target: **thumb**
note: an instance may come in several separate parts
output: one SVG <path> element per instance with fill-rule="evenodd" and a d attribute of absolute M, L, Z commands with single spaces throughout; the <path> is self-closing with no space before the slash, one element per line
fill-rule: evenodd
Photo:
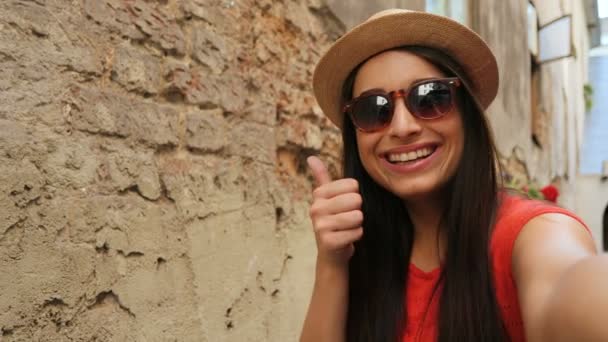
<path fill-rule="evenodd" d="M 316 156 L 310 156 L 307 158 L 307 162 L 310 168 L 318 186 L 320 186 L 331 182 L 331 178 L 324 163 Z"/>

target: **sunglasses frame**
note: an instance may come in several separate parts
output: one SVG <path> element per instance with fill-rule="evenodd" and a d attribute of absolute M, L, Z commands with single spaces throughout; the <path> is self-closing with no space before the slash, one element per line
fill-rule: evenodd
<path fill-rule="evenodd" d="M 461 80 L 457 77 L 451 77 L 447 78 L 434 78 L 421 80 L 413 83 L 407 88 L 399 89 L 390 92 L 386 92 L 381 90 L 367 92 L 364 94 L 352 99 L 345 104 L 342 111 L 349 116 L 354 126 L 359 130 L 363 132 L 373 132 L 381 130 L 389 126 L 394 114 L 395 107 L 395 103 L 398 98 L 403 98 L 406 107 L 413 116 L 422 120 L 431 120 L 439 118 L 450 112 L 454 106 L 454 101 L 456 96 L 455 89 L 461 86 L 462 84 Z M 450 111 L 447 112 L 432 118 L 427 118 L 419 116 L 416 111 L 412 110 L 410 102 L 408 98 L 413 89 L 421 85 L 434 82 L 438 82 L 447 85 L 450 90 L 451 100 L 452 102 Z M 370 130 L 366 130 L 356 125 L 353 118 L 352 109 L 359 100 L 372 96 L 379 96 L 383 96 L 389 100 L 390 118 L 386 124 L 375 129 Z"/>

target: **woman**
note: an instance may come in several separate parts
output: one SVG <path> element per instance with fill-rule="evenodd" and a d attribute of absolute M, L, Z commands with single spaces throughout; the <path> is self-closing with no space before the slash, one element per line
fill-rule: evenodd
<path fill-rule="evenodd" d="M 561 208 L 519 197 L 500 190 L 494 144 L 483 110 L 492 102 L 498 90 L 498 70 L 494 56 L 486 44 L 471 30 L 447 18 L 426 13 L 403 10 L 389 10 L 378 13 L 340 38 L 322 58 L 315 70 L 314 81 L 315 96 L 324 112 L 343 132 L 343 179 L 331 180 L 322 161 L 310 156 L 308 163 L 317 182 L 310 211 L 318 249 L 314 290 L 300 341 L 524 341 L 554 340 L 567 337 L 574 325 L 575 337 L 608 338 L 605 326 L 582 315 L 575 316 L 578 291 L 584 283 L 592 294 L 600 293 L 596 286 L 606 286 L 606 259 L 593 259 L 594 243 L 584 223 L 573 214 Z M 592 314 L 606 314 L 608 303 L 600 304 L 606 297 L 598 296 L 599 304 L 592 304 Z"/>

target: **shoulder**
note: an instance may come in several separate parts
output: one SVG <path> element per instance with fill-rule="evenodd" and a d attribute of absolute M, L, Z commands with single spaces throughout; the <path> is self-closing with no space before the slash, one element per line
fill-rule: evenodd
<path fill-rule="evenodd" d="M 582 219 L 572 212 L 556 205 L 548 202 L 526 198 L 522 196 L 506 193 L 502 193 L 500 199 L 492 238 L 496 243 L 507 242 L 503 240 L 510 240 L 509 243 L 514 243 L 524 229 L 530 231 L 529 227 L 560 227 L 564 225 L 577 227 L 580 231 L 585 232 L 590 236 L 590 231 Z M 531 230 L 536 230 L 541 228 L 532 228 Z"/>
<path fill-rule="evenodd" d="M 570 245 L 577 246 L 581 245 L 588 249 L 594 246 L 590 231 L 582 220 L 570 211 L 548 202 L 533 200 L 516 195 L 502 193 L 501 199 L 491 242 L 491 250 L 494 255 L 495 262 L 501 265 L 510 273 L 516 268 L 516 263 L 525 262 L 530 258 L 536 258 L 541 251 L 547 248 L 565 248 Z"/>
<path fill-rule="evenodd" d="M 532 218 L 523 226 L 514 243 L 512 254 L 512 271 L 514 278 L 518 284 L 527 280 L 544 276 L 553 277 L 571 265 L 584 258 L 596 253 L 594 241 L 586 225 L 577 217 L 573 214 L 561 211 L 544 213 Z"/>

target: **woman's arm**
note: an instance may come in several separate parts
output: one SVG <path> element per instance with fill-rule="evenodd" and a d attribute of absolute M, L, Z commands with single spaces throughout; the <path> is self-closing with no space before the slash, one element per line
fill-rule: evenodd
<path fill-rule="evenodd" d="M 552 213 L 541 215 L 531 220 L 524 226 L 515 243 L 512 258 L 512 271 L 518 290 L 518 294 L 527 340 L 531 342 L 541 341 L 608 340 L 608 335 L 603 324 L 593 323 L 589 316 L 602 312 L 608 320 L 608 307 L 605 300 L 606 295 L 598 286 L 607 284 L 606 271 L 598 268 L 601 262 L 588 262 L 596 253 L 594 243 L 589 233 L 582 224 L 575 219 L 563 214 Z M 590 298 L 586 308 L 574 309 L 583 303 L 580 299 L 583 295 Z M 587 339 L 579 338 L 585 334 L 589 334 Z M 587 315 L 579 315 L 582 310 Z M 576 337 L 563 339 L 565 336 Z"/>
<path fill-rule="evenodd" d="M 317 262 L 316 276 L 311 300 L 306 318 L 304 324 L 300 341 L 303 342 L 321 342 L 325 341 L 330 342 L 341 342 L 346 341 L 345 335 L 348 300 L 348 268 L 334 268 L 321 265 Z"/>
<path fill-rule="evenodd" d="M 348 300 L 348 277 L 349 261 L 354 252 L 354 242 L 360 239 L 363 234 L 363 215 L 361 209 L 362 199 L 358 191 L 358 182 L 354 179 L 340 179 L 332 182 L 325 166 L 321 160 L 315 157 L 309 157 L 307 161 L 318 186 L 313 192 L 313 202 L 310 209 L 310 215 L 317 244 L 317 253 L 316 276 L 310 306 L 304 324 L 300 342 L 345 342 L 345 335 Z"/>
<path fill-rule="evenodd" d="M 546 341 L 564 342 L 569 341 L 608 341 L 608 255 L 601 255 L 583 259 L 564 272 L 547 304 L 547 314 L 544 328 Z"/>

